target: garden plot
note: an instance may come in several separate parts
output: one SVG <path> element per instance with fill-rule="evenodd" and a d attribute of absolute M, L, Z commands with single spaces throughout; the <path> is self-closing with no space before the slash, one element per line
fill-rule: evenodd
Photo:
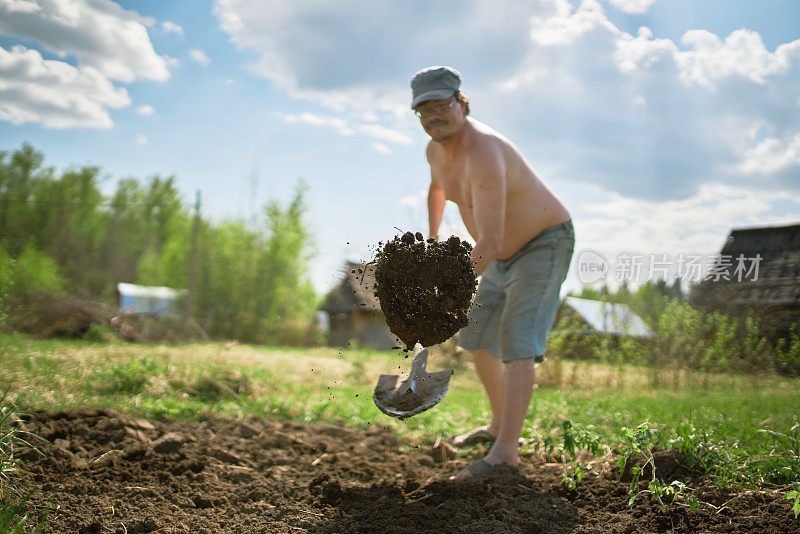
<path fill-rule="evenodd" d="M 332 424 L 305 425 L 250 417 L 244 420 L 208 418 L 202 421 L 180 421 L 166 418 L 138 419 L 102 409 L 98 411 L 22 414 L 20 425 L 42 438 L 35 442 L 41 453 L 25 452 L 26 471 L 20 474 L 18 489 L 24 494 L 32 492 L 27 512 L 35 514 L 51 508 L 44 532 L 180 533 L 185 532 L 515 532 L 748 532 L 771 533 L 800 532 L 789 503 L 781 494 L 758 491 L 732 494 L 689 475 L 672 461 L 673 474 L 692 484 L 701 503 L 693 513 L 686 503 L 673 502 L 663 511 L 652 501 L 641 497 L 628 507 L 628 488 L 603 461 L 573 491 L 562 484 L 563 468 L 542 455 L 526 454 L 519 475 L 497 467 L 489 476 L 452 484 L 446 478 L 484 450 L 476 449 L 455 455 L 450 448 L 402 441 L 381 425 L 359 431 Z"/>

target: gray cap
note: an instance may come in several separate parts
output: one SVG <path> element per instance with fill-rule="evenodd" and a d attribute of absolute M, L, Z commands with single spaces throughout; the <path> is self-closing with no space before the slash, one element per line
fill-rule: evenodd
<path fill-rule="evenodd" d="M 437 100 L 449 98 L 460 88 L 462 76 L 460 72 L 450 67 L 444 66 L 432 66 L 420 70 L 412 77 L 411 84 L 413 96 L 412 105 L 412 109 L 424 102 L 430 100 Z"/>

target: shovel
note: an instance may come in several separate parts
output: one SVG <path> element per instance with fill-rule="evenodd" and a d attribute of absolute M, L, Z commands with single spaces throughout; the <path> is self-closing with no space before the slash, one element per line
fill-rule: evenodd
<path fill-rule="evenodd" d="M 452 369 L 429 373 L 425 370 L 427 362 L 428 350 L 417 343 L 415 347 L 415 351 L 410 375 L 401 381 L 399 375 L 381 375 L 373 393 L 374 402 L 383 413 L 402 420 L 430 409 L 441 401 L 446 395 L 450 379 L 453 373 Z"/>

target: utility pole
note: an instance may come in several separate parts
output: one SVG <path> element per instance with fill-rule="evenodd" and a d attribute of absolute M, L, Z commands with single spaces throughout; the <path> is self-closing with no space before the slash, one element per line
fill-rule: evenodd
<path fill-rule="evenodd" d="M 192 228 L 190 260 L 188 278 L 188 290 L 186 312 L 186 318 L 187 326 L 194 317 L 196 298 L 197 252 L 197 245 L 200 223 L 201 191 L 197 190 L 196 195 L 195 210 Z"/>

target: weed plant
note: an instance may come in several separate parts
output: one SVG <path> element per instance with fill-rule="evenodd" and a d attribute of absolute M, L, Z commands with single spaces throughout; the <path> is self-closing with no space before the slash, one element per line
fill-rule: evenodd
<path fill-rule="evenodd" d="M 18 452 L 23 448 L 33 448 L 26 439 L 26 432 L 17 428 L 14 423 L 12 406 L 5 402 L 8 394 L 7 390 L 0 398 L 0 532 L 18 534 L 30 532 L 40 533 L 47 516 L 47 511 L 38 520 L 27 512 L 27 502 L 30 495 L 22 496 L 15 485 L 15 476 L 22 467 L 22 463 L 18 456 Z"/>

